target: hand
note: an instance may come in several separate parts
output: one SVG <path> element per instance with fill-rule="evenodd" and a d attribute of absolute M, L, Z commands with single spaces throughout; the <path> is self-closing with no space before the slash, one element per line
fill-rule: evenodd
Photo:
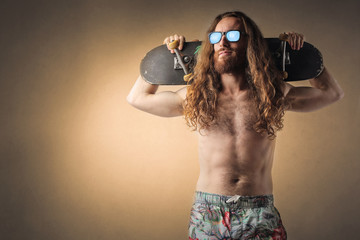
<path fill-rule="evenodd" d="M 286 33 L 288 36 L 288 42 L 293 50 L 300 50 L 303 46 L 305 39 L 304 35 L 299 33 L 291 32 L 286 32 Z"/>
<path fill-rule="evenodd" d="M 172 36 L 170 36 L 164 39 L 163 44 L 166 44 L 168 48 L 171 52 L 172 53 L 174 53 L 174 50 L 171 50 L 168 46 L 169 43 L 175 40 L 179 40 L 179 45 L 178 49 L 181 50 L 182 50 L 185 40 L 185 37 L 181 35 L 180 36 L 176 34 Z"/>

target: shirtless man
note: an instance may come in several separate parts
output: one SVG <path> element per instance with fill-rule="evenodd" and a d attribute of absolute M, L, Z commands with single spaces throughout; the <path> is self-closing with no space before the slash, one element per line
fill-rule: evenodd
<path fill-rule="evenodd" d="M 280 216 L 273 204 L 272 169 L 276 136 L 276 132 L 283 127 L 282 120 L 285 110 L 307 112 L 319 109 L 342 98 L 344 93 L 336 81 L 325 68 L 321 75 L 314 79 L 309 80 L 312 87 L 295 87 L 283 81 L 280 73 L 271 61 L 261 33 L 255 23 L 242 12 L 228 12 L 218 16 L 208 30 L 208 38 L 203 42 L 191 84 L 175 92 L 157 92 L 158 86 L 149 84 L 139 77 L 127 98 L 128 102 L 138 109 L 163 117 L 185 116 L 187 123 L 199 133 L 199 153 L 200 173 L 196 188 L 195 201 L 192 208 L 189 229 L 189 239 L 286 239 L 286 232 L 281 222 Z M 301 49 L 304 40 L 302 34 L 290 33 L 290 44 L 293 49 Z M 164 39 L 166 44 L 175 39 L 179 39 L 182 47 L 185 37 L 175 35 Z"/>

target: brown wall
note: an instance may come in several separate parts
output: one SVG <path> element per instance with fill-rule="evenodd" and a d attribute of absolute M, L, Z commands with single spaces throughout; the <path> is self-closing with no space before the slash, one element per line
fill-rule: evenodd
<path fill-rule="evenodd" d="M 296 31 L 304 33 L 309 41 L 322 50 L 326 65 L 345 90 L 345 98 L 336 104 L 314 113 L 288 113 L 285 118 L 285 129 L 279 133 L 273 172 L 276 204 L 281 213 L 290 239 L 353 239 L 359 227 L 359 171 L 360 109 L 359 100 L 360 82 L 357 72 L 359 68 L 359 2 L 355 0 L 331 1 L 259 1 L 212 1 L 141 1 L 137 0 L 115 1 L 2 1 L 0 5 L 0 127 L 0 151 L 0 239 L 67 239 L 186 239 L 189 212 L 198 172 L 196 135 L 187 129 L 182 118 L 163 119 L 137 111 L 126 103 L 125 98 L 138 74 L 140 61 L 148 50 L 160 44 L 167 35 L 177 33 L 185 34 L 189 39 L 202 38 L 212 18 L 223 11 L 236 9 L 244 11 L 258 23 L 265 36 L 273 37 L 284 31 Z"/>

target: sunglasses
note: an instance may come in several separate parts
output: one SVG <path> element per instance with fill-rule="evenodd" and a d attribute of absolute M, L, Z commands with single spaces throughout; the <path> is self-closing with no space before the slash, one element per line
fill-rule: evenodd
<path fill-rule="evenodd" d="M 223 35 L 225 35 L 226 39 L 230 42 L 236 42 L 240 40 L 240 38 L 241 32 L 237 30 L 229 30 L 231 31 L 223 32 L 212 32 L 208 35 L 211 44 L 215 44 L 221 41 Z"/>

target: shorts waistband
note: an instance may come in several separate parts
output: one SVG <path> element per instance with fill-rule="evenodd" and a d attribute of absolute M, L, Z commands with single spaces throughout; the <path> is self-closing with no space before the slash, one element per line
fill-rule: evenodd
<path fill-rule="evenodd" d="M 195 202 L 198 203 L 206 203 L 214 205 L 225 205 L 234 207 L 247 208 L 264 207 L 273 206 L 274 202 L 274 200 L 273 195 L 246 196 L 242 196 L 238 195 L 230 196 L 216 194 L 203 192 L 199 191 L 195 191 Z"/>

